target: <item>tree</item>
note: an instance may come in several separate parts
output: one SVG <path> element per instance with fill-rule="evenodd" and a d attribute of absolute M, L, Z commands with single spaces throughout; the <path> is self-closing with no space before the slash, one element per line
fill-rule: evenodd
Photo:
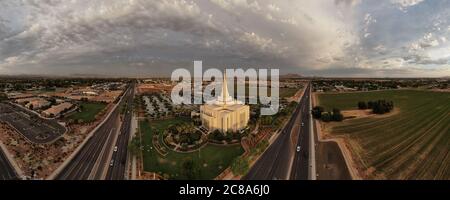
<path fill-rule="evenodd" d="M 180 144 L 184 144 L 187 143 L 185 144 L 189 143 L 190 139 L 188 135 L 189 134 L 183 134 L 183 133 L 179 135 L 179 142 Z"/>
<path fill-rule="evenodd" d="M 200 131 L 196 131 L 196 132 L 189 134 L 190 140 L 193 142 L 200 140 L 201 136 L 202 135 Z"/>
<path fill-rule="evenodd" d="M 367 108 L 369 109 L 373 109 L 374 102 L 370 101 L 369 100 Z"/>
<path fill-rule="evenodd" d="M 372 112 L 376 114 L 382 114 L 390 112 L 394 107 L 394 103 L 391 101 L 381 100 L 377 100 L 379 101 L 372 102 Z"/>
<path fill-rule="evenodd" d="M 273 120 L 271 116 L 262 116 L 261 119 L 261 124 L 264 125 L 271 125 L 273 121 Z"/>
<path fill-rule="evenodd" d="M 334 107 L 333 112 L 331 118 L 332 121 L 341 121 L 343 120 L 343 116 L 340 111 L 339 109 L 335 108 Z"/>
<path fill-rule="evenodd" d="M 311 112 L 312 112 L 313 117 L 317 119 L 321 119 L 322 113 L 324 112 L 324 108 L 320 106 L 315 106 Z"/>
<path fill-rule="evenodd" d="M 321 120 L 324 122 L 330 122 L 331 120 L 331 114 L 328 112 L 323 112 L 321 115 Z"/>
<path fill-rule="evenodd" d="M 133 137 L 133 139 L 129 142 L 128 147 L 128 148 L 130 151 L 132 155 L 138 155 L 139 151 L 140 153 L 139 145 L 140 147 L 140 142 L 138 137 Z"/>
<path fill-rule="evenodd" d="M 367 109 L 368 107 L 366 103 L 367 102 L 361 101 L 359 102 L 358 103 L 358 109 Z"/>
<path fill-rule="evenodd" d="M 233 139 L 233 134 L 235 134 L 231 131 L 227 131 L 227 133 L 225 135 L 225 139 L 227 142 L 231 142 Z"/>
<path fill-rule="evenodd" d="M 49 101 L 51 104 L 51 105 L 55 105 L 56 103 L 56 99 L 54 98 L 50 98 Z"/>

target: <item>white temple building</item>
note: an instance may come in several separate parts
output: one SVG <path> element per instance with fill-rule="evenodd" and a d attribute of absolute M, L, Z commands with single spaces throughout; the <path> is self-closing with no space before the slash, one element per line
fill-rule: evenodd
<path fill-rule="evenodd" d="M 202 125 L 206 128 L 211 132 L 217 130 L 218 130 L 225 134 L 230 131 L 235 132 L 246 128 L 250 117 L 250 107 L 242 102 L 236 100 L 231 97 L 228 92 L 227 81 L 226 75 L 224 75 L 222 86 L 222 91 L 217 99 L 204 105 L 200 106 L 200 114 Z"/>

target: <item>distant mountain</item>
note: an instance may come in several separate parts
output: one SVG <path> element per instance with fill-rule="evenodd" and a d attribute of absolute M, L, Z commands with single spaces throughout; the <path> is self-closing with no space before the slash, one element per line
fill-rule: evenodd
<path fill-rule="evenodd" d="M 305 77 L 299 74 L 290 73 L 285 75 L 280 75 L 280 78 L 290 79 L 295 78 L 301 78 Z"/>

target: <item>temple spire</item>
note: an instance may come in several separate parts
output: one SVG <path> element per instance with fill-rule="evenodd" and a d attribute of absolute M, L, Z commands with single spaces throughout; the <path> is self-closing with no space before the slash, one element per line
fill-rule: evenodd
<path fill-rule="evenodd" d="M 226 71 L 224 71 L 223 85 L 222 88 L 222 95 L 224 104 L 226 104 L 227 99 L 229 95 L 228 92 L 227 82 Z"/>

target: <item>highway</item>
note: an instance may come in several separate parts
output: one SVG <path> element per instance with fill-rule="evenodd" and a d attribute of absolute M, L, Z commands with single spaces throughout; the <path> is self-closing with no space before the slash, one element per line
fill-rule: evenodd
<path fill-rule="evenodd" d="M 310 87 L 308 87 L 302 100 L 303 102 L 300 103 L 301 115 L 301 123 L 303 123 L 303 126 L 300 126 L 300 130 L 298 140 L 296 145 L 300 147 L 300 151 L 296 151 L 291 171 L 291 175 L 290 180 L 308 180 L 308 174 L 310 150 L 309 146 L 310 136 L 310 106 L 309 106 L 311 95 L 310 91 Z"/>
<path fill-rule="evenodd" d="M 98 179 L 102 179 L 103 170 L 109 165 L 108 155 L 110 155 L 108 151 L 112 150 L 114 145 L 112 137 L 114 137 L 115 130 L 120 130 L 118 120 L 121 110 L 119 105 L 112 111 L 110 116 L 106 120 L 97 130 L 93 135 L 75 156 L 62 170 L 56 177 L 56 179 L 63 180 L 79 180 Z M 123 97 L 122 101 L 119 103 L 123 104 L 126 102 L 133 102 L 134 89 L 134 83 L 129 85 L 129 86 Z"/>
<path fill-rule="evenodd" d="M 0 148 L 0 180 L 17 180 L 18 178 L 16 173 L 14 169 L 4 153 Z"/>
<path fill-rule="evenodd" d="M 290 119 L 274 142 L 267 149 L 255 164 L 243 178 L 245 180 L 276 180 L 299 179 L 308 179 L 308 166 L 309 144 L 308 140 L 309 138 L 309 130 L 306 119 L 309 114 L 310 83 L 305 89 L 305 95 L 302 96 L 297 107 L 294 111 Z M 296 148 L 299 143 L 301 147 L 301 151 L 297 153 Z M 302 122 L 304 122 L 304 127 L 300 126 Z M 298 141 L 292 140 L 298 137 Z"/>
<path fill-rule="evenodd" d="M 107 180 L 125 180 L 125 175 L 127 160 L 127 156 L 128 152 L 127 150 L 130 136 L 131 128 L 131 124 L 133 112 L 133 100 L 126 102 L 125 114 L 124 121 L 122 124 L 119 136 L 116 143 L 117 151 L 113 152 L 111 160 L 113 165 L 109 167 L 106 177 Z M 132 89 L 132 95 L 134 95 L 134 89 Z"/>

